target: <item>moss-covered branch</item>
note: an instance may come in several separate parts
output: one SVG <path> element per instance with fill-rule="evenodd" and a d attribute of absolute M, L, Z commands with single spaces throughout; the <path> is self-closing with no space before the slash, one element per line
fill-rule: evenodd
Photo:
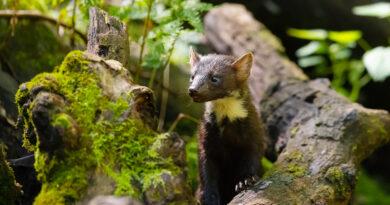
<path fill-rule="evenodd" d="M 218 52 L 236 55 L 240 55 L 249 50 L 253 52 L 255 61 L 251 74 L 250 87 L 255 103 L 261 111 L 264 122 L 267 126 L 270 137 L 268 156 L 276 160 L 272 169 L 267 172 L 263 178 L 263 182 L 256 185 L 251 189 L 243 192 L 234 198 L 231 204 L 349 204 L 356 180 L 356 173 L 361 161 L 367 157 L 377 148 L 390 140 L 390 115 L 386 111 L 366 109 L 359 105 L 351 102 L 331 89 L 327 80 L 321 79 L 309 81 L 297 66 L 278 53 L 279 43 L 262 24 L 255 20 L 245 8 L 239 5 L 226 4 L 209 12 L 205 19 L 205 25 L 206 35 L 209 42 Z"/>
<path fill-rule="evenodd" d="M 66 204 L 80 200 L 84 201 L 94 196 L 112 194 L 131 197 L 145 202 L 170 201 L 184 201 L 191 202 L 191 198 L 182 169 L 184 165 L 183 160 L 174 156 L 176 153 L 168 151 L 175 147 L 163 148 L 169 139 L 181 140 L 171 134 L 159 134 L 150 129 L 144 117 L 139 115 L 139 108 L 144 112 L 154 110 L 147 101 L 153 100 L 151 91 L 146 88 L 133 84 L 127 70 L 117 61 L 100 59 L 100 57 L 78 51 L 74 51 L 69 54 L 55 72 L 40 74 L 30 81 L 22 85 L 17 94 L 17 102 L 24 127 L 24 146 L 35 153 L 35 162 L 34 166 L 43 185 L 40 193 L 36 199 L 34 204 Z M 178 148 L 177 153 L 184 152 L 184 146 Z M 145 103 L 138 104 L 140 100 Z"/>

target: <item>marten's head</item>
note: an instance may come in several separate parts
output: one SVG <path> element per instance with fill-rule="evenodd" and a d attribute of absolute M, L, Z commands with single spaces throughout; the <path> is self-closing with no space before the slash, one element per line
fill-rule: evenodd
<path fill-rule="evenodd" d="M 204 102 L 232 96 L 234 92 L 242 89 L 246 86 L 252 64 L 253 58 L 252 54 L 248 53 L 238 58 L 231 57 L 233 56 L 210 54 L 205 56 L 201 56 L 192 49 L 190 51 L 191 79 L 190 79 L 189 94 L 195 102 Z"/>

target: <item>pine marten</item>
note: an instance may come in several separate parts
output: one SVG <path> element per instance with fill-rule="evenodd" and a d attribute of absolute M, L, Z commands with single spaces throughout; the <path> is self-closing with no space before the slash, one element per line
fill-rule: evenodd
<path fill-rule="evenodd" d="M 190 54 L 191 76 L 190 80 L 189 93 L 194 102 L 205 102 L 205 110 L 203 118 L 201 122 L 199 133 L 199 163 L 200 185 L 198 191 L 198 197 L 201 204 L 208 205 L 212 205 L 227 204 L 240 191 L 255 181 L 262 173 L 260 161 L 265 149 L 264 130 L 257 112 L 252 102 L 247 83 L 252 65 L 253 57 L 250 52 L 236 59 L 232 56 L 212 54 L 201 56 L 191 48 Z"/>

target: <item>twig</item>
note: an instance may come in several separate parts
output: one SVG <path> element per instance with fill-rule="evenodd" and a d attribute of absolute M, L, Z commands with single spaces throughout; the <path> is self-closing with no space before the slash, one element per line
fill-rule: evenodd
<path fill-rule="evenodd" d="M 73 49 L 75 45 L 75 35 L 76 19 L 76 12 L 77 4 L 77 0 L 74 0 L 73 4 L 72 17 L 72 25 L 71 23 L 72 28 L 71 31 L 72 31 L 70 39 L 71 39 L 71 45 Z"/>
<path fill-rule="evenodd" d="M 32 10 L 14 10 L 16 11 L 10 10 L 0 10 L 0 18 L 9 18 L 28 19 L 33 19 L 46 21 L 55 25 L 59 25 L 63 27 L 68 29 L 72 29 L 72 26 L 65 23 L 59 21 L 51 17 L 42 14 L 36 11 Z M 87 42 L 87 38 L 85 34 L 79 30 L 75 29 L 75 33 L 79 35 L 81 39 L 85 42 Z"/>
<path fill-rule="evenodd" d="M 190 120 L 191 121 L 196 123 L 199 124 L 199 120 L 193 117 L 183 113 L 180 113 L 171 126 L 168 131 L 168 132 L 172 132 L 176 127 L 179 122 L 183 119 L 185 119 L 185 118 Z"/>
<path fill-rule="evenodd" d="M 149 79 L 148 87 L 151 89 L 153 89 L 153 85 L 154 85 L 155 78 L 157 71 L 158 68 L 153 68 L 152 72 Z"/>
<path fill-rule="evenodd" d="M 148 9 L 147 11 L 147 15 L 144 23 L 144 27 L 142 39 L 141 47 L 138 64 L 137 66 L 136 77 L 135 81 L 138 82 L 140 73 L 141 71 L 141 66 L 143 58 L 143 54 L 145 46 L 147 34 L 148 34 L 148 24 L 150 20 L 152 5 L 153 7 L 153 0 L 149 0 Z"/>
<path fill-rule="evenodd" d="M 179 35 L 179 32 L 177 32 L 174 37 L 174 40 L 172 42 L 168 51 L 168 55 L 162 67 L 163 69 L 164 70 L 165 70 L 169 63 L 174 49 L 174 47 Z M 150 77 L 149 84 L 149 88 L 151 88 L 151 90 L 154 83 L 155 78 L 157 70 L 156 68 L 152 70 L 151 79 Z"/>
<path fill-rule="evenodd" d="M 158 123 L 157 131 L 162 131 L 164 125 L 166 113 L 167 104 L 168 100 L 169 93 L 164 89 L 162 91 L 162 95 L 161 99 L 162 99 L 160 107 L 160 113 Z M 163 74 L 163 86 L 165 87 L 169 87 L 169 72 L 170 68 L 169 63 L 167 67 L 164 71 Z"/>
<path fill-rule="evenodd" d="M 16 18 L 15 14 L 11 17 L 10 21 L 11 27 L 11 34 L 12 38 L 14 36 L 17 22 L 17 18 Z M 17 6 L 19 3 L 19 1 L 17 0 L 15 0 L 12 5 L 12 9 L 13 13 L 15 13 Z"/>
<path fill-rule="evenodd" d="M 177 38 L 178 38 L 179 32 L 176 32 L 176 33 L 172 42 L 169 49 L 167 58 L 163 65 L 163 81 L 162 86 L 165 87 L 169 87 L 169 77 L 170 59 L 172 55 Z M 158 126 L 157 130 L 160 131 L 162 130 L 165 120 L 166 110 L 168 98 L 168 92 L 164 89 L 162 89 L 162 100 L 160 109 L 160 113 Z M 152 74 L 152 78 L 150 80 L 150 89 L 153 84 L 153 83 L 157 69 L 154 69 Z"/>
<path fill-rule="evenodd" d="M 365 39 L 362 38 L 357 41 L 357 42 L 360 47 L 365 51 L 371 50 L 372 48 L 369 44 Z"/>
<path fill-rule="evenodd" d="M 162 82 L 158 79 L 156 79 L 154 84 L 156 84 L 160 86 L 162 87 L 160 88 L 167 90 L 169 94 L 170 94 L 176 97 L 180 94 L 179 93 L 175 91 L 168 87 L 165 87 Z M 151 76 L 150 72 L 143 71 L 140 73 L 140 77 L 141 77 L 145 79 L 149 79 Z M 136 71 L 132 70 L 129 69 L 130 73 L 133 75 L 135 75 Z"/>

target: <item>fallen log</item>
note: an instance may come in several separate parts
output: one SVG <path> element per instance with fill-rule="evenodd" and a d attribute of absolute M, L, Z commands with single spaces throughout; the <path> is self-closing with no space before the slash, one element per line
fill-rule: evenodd
<path fill-rule="evenodd" d="M 270 139 L 268 156 L 276 160 L 272 168 L 264 176 L 261 183 L 257 184 L 252 188 L 237 195 L 229 204 L 348 204 L 354 189 L 358 167 L 360 163 L 380 146 L 388 142 L 390 138 L 390 115 L 387 111 L 367 109 L 356 103 L 351 102 L 331 89 L 329 81 L 325 79 L 309 80 L 296 65 L 279 53 L 275 46 L 277 41 L 262 24 L 255 20 L 252 16 L 243 6 L 235 4 L 225 4 L 210 11 L 205 17 L 205 34 L 209 44 L 218 52 L 238 56 L 247 51 L 252 51 L 254 55 L 254 63 L 249 84 L 254 103 L 260 111 L 262 119 L 268 129 Z"/>

